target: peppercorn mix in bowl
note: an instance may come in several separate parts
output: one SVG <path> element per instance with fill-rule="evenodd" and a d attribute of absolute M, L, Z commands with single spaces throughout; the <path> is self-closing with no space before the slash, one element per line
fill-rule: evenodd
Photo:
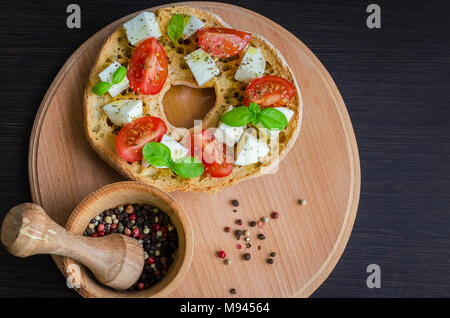
<path fill-rule="evenodd" d="M 73 260 L 68 258 L 63 259 L 65 275 L 70 277 L 76 290 L 84 297 L 163 297 L 169 295 L 179 284 L 183 279 L 189 268 L 192 259 L 193 247 L 193 238 L 191 226 L 187 217 L 180 207 L 170 195 L 154 187 L 136 182 L 119 182 L 101 188 L 84 199 L 76 208 L 70 217 L 66 225 L 66 229 L 77 234 L 94 237 L 117 233 L 136 238 L 142 245 L 146 261 L 139 280 L 126 291 L 116 291 L 99 283 L 87 269 Z M 79 266 L 79 276 L 74 269 L 74 265 Z"/>

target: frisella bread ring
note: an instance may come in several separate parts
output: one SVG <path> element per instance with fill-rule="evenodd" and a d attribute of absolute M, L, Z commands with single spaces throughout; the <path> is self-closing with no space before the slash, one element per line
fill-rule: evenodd
<path fill-rule="evenodd" d="M 142 12 L 119 27 L 106 40 L 91 71 L 85 92 L 84 105 L 85 132 L 92 148 L 113 168 L 127 178 L 150 184 L 167 191 L 200 191 L 212 193 L 251 177 L 259 176 L 279 163 L 292 147 L 299 133 L 302 111 L 302 102 L 299 88 L 292 72 L 279 51 L 261 36 L 234 29 L 215 14 L 196 8 L 177 6 L 160 9 L 152 12 Z M 197 126 L 190 129 L 175 127 L 168 121 L 164 112 L 163 99 L 167 91 L 176 84 L 196 88 L 214 88 L 216 99 L 214 105 L 201 121 L 202 129 Z"/>

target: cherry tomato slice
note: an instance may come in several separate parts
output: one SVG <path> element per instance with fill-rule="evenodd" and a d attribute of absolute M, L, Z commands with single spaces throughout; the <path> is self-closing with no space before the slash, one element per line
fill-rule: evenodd
<path fill-rule="evenodd" d="M 156 38 L 149 38 L 140 44 L 136 49 L 130 59 L 127 74 L 130 86 L 133 91 L 145 95 L 153 95 L 158 93 L 162 88 L 167 78 L 168 68 L 167 58 L 164 49 L 158 42 Z"/>
<path fill-rule="evenodd" d="M 246 46 L 252 37 L 252 34 L 249 33 L 228 28 L 203 28 L 198 31 L 198 38 L 200 46 L 203 50 L 215 57 L 228 57 L 236 55 L 240 53 Z"/>
<path fill-rule="evenodd" d="M 262 107 L 280 107 L 286 105 L 294 96 L 296 92 L 296 89 L 294 85 L 288 81 L 278 76 L 263 76 L 263 77 L 253 80 L 246 89 L 244 96 L 244 104 L 248 106 L 252 101 Z"/>
<path fill-rule="evenodd" d="M 213 134 L 210 130 L 202 130 L 203 133 L 191 134 L 187 141 L 186 147 L 191 151 L 190 155 L 193 156 L 202 161 L 205 168 L 205 172 L 209 174 L 210 176 L 215 178 L 228 176 L 232 172 L 233 168 L 232 160 L 226 155 L 226 146 L 216 140 Z"/>
<path fill-rule="evenodd" d="M 231 163 L 219 163 L 215 162 L 211 164 L 206 166 L 205 169 L 206 173 L 208 173 L 211 177 L 218 178 L 225 177 L 231 174 L 233 170 L 233 164 Z"/>
<path fill-rule="evenodd" d="M 162 137 L 166 132 L 167 128 L 163 120 L 157 117 L 150 116 L 146 116 L 137 119 L 134 121 L 123 126 L 116 138 L 116 148 L 121 158 L 129 162 L 134 162 L 142 160 L 142 148 L 148 143 L 152 141 L 160 141 Z"/>

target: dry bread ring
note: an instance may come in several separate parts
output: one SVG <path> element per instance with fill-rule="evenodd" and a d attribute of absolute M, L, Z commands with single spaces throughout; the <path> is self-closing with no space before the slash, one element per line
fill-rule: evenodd
<path fill-rule="evenodd" d="M 199 47 L 196 33 L 187 40 L 175 45 L 167 34 L 167 26 L 172 14 L 182 14 L 196 17 L 203 21 L 207 27 L 231 27 L 216 15 L 201 9 L 181 6 L 158 9 L 154 12 L 162 34 L 158 40 L 164 49 L 168 60 L 168 76 L 161 91 L 155 95 L 145 95 L 134 92 L 129 88 L 114 98 L 107 94 L 99 96 L 92 92 L 93 86 L 99 82 L 98 76 L 110 63 L 117 62 L 126 66 L 135 48 L 129 42 L 123 25 L 110 35 L 101 50 L 90 74 L 84 97 L 84 119 L 87 138 L 93 149 L 114 169 L 127 178 L 150 184 L 167 191 L 199 191 L 212 193 L 251 177 L 261 176 L 262 168 L 272 167 L 282 160 L 292 147 L 299 133 L 302 114 L 302 101 L 299 88 L 292 72 L 279 51 L 265 39 L 255 33 L 248 44 L 261 50 L 266 62 L 265 75 L 275 75 L 281 77 L 294 84 L 296 88 L 296 94 L 285 107 L 294 112 L 288 126 L 279 133 L 279 157 L 271 151 L 263 161 L 244 166 L 234 165 L 231 175 L 221 178 L 213 178 L 204 173 L 201 177 L 187 179 L 176 175 L 169 169 L 163 169 L 144 165 L 140 162 L 129 163 L 120 157 L 116 149 L 115 140 L 120 127 L 113 124 L 107 117 L 103 110 L 103 106 L 116 100 L 125 99 L 141 100 L 143 104 L 143 114 L 162 118 L 168 129 L 167 134 L 179 141 L 183 136 L 183 131 L 173 126 L 166 118 L 162 102 L 165 94 L 172 85 L 184 85 L 198 88 L 197 83 L 191 71 L 184 60 L 185 56 Z M 202 120 L 203 128 L 217 127 L 223 114 L 231 105 L 238 106 L 243 105 L 243 94 L 248 84 L 234 80 L 234 75 L 245 52 L 245 50 L 238 55 L 227 58 L 213 58 L 221 73 L 201 87 L 214 87 L 216 98 L 215 104 Z"/>

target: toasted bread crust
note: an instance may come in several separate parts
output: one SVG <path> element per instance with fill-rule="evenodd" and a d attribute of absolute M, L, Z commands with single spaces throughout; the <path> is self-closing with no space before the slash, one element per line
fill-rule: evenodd
<path fill-rule="evenodd" d="M 261 168 L 269 169 L 283 159 L 292 147 L 299 133 L 302 114 L 302 100 L 297 82 L 291 70 L 279 51 L 261 36 L 254 35 L 249 44 L 260 48 L 266 60 L 266 74 L 281 76 L 296 85 L 297 93 L 287 107 L 294 111 L 294 115 L 290 121 L 289 126 L 280 133 L 279 158 L 273 157 L 270 153 L 264 163 L 259 162 L 248 166 L 235 166 L 231 175 L 223 178 L 212 178 L 208 176 L 202 176 L 198 178 L 186 179 L 175 175 L 167 169 L 160 169 L 152 167 L 143 168 L 140 162 L 128 163 L 119 156 L 115 147 L 115 138 L 118 128 L 108 122 L 106 116 L 102 110 L 102 106 L 116 99 L 141 99 L 144 104 L 144 114 L 160 117 L 165 121 L 168 128 L 168 133 L 177 140 L 182 137 L 177 129 L 169 123 L 164 113 L 162 102 L 164 95 L 172 85 L 184 85 L 192 87 L 198 87 L 189 69 L 184 66 L 184 56 L 197 48 L 196 42 L 192 40 L 190 44 L 183 46 L 185 52 L 181 54 L 177 53 L 166 33 L 166 26 L 171 15 L 178 13 L 190 15 L 194 15 L 205 22 L 207 26 L 230 27 L 219 17 L 212 13 L 195 8 L 176 6 L 155 11 L 163 35 L 159 40 L 163 46 L 170 63 L 168 77 L 160 93 L 152 96 L 136 95 L 129 89 L 114 99 L 110 95 L 98 96 L 92 93 L 92 88 L 98 81 L 98 75 L 109 63 L 116 61 L 127 66 L 127 61 L 133 50 L 127 40 L 125 31 L 121 25 L 105 42 L 91 71 L 85 91 L 84 102 L 84 123 L 86 136 L 90 144 L 100 157 L 127 179 L 135 180 L 150 184 L 169 192 L 177 190 L 186 191 L 197 191 L 213 193 L 244 180 L 261 175 Z M 237 105 L 242 105 L 242 94 L 245 85 L 232 79 L 237 68 L 234 58 L 229 61 L 215 61 L 221 67 L 221 74 L 214 80 L 201 87 L 213 86 L 216 92 L 216 103 L 206 115 L 202 122 L 204 128 L 217 127 L 221 116 L 230 104 Z M 226 91 L 239 92 L 239 97 L 229 96 Z"/>

